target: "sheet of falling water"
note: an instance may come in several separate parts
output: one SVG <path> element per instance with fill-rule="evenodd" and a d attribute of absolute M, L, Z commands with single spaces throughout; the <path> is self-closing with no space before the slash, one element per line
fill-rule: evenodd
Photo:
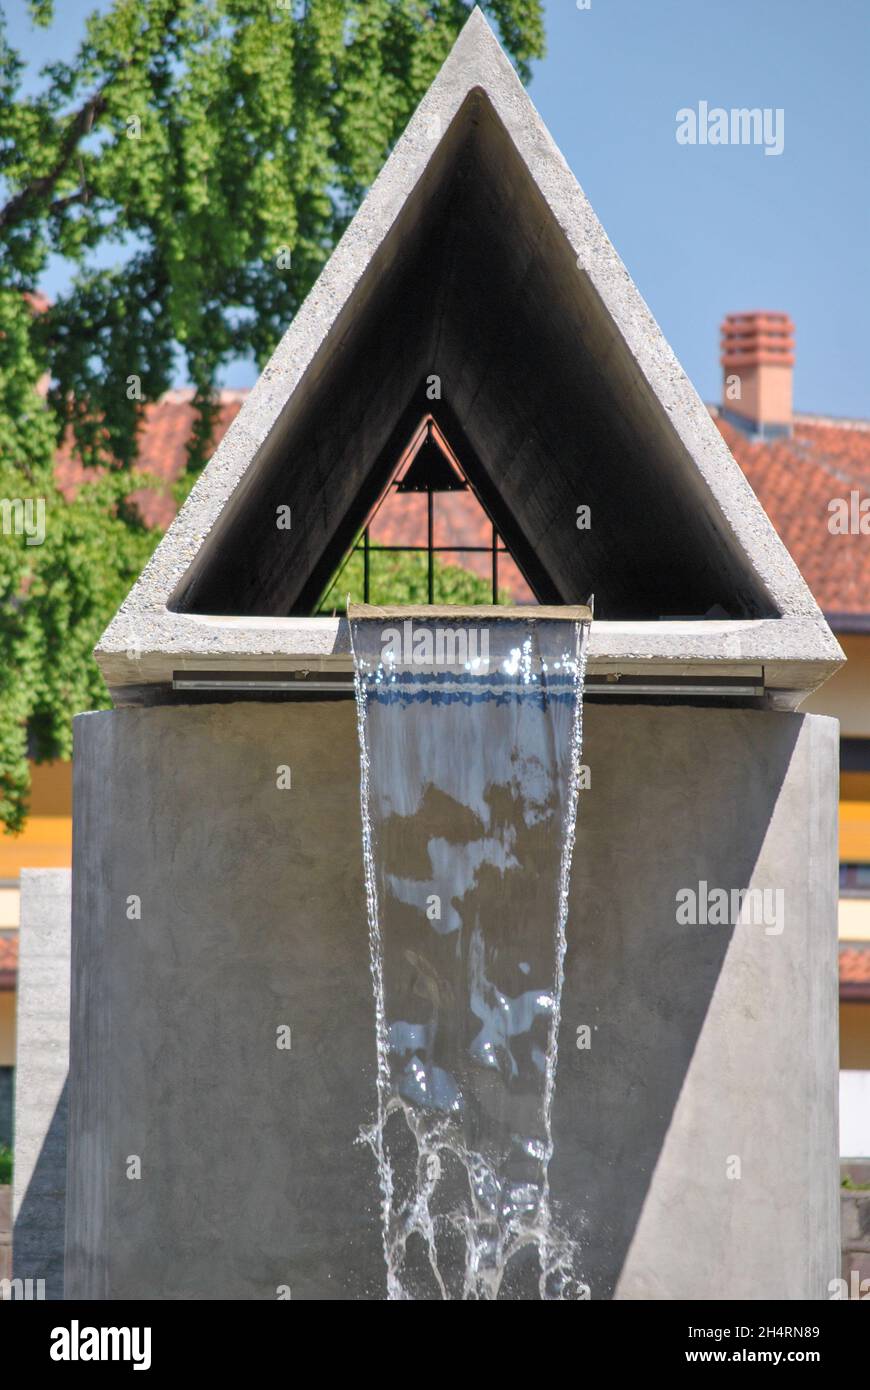
<path fill-rule="evenodd" d="M 378 1082 L 375 1119 L 363 1134 L 378 1164 L 389 1299 L 586 1298 L 577 1246 L 552 1210 L 548 1183 L 568 896 L 582 741 L 582 698 L 587 628 L 562 621 L 403 622 L 359 618 L 353 625 L 361 767 L 363 846 L 375 1011 Z"/>

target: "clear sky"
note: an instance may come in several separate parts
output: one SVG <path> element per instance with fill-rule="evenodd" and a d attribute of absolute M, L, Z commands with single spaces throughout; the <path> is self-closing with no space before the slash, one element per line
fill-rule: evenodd
<path fill-rule="evenodd" d="M 870 178 L 868 174 L 868 114 L 870 110 L 870 0 L 592 0 L 587 10 L 573 0 L 546 0 L 548 55 L 536 68 L 530 92 L 632 276 L 704 400 L 719 400 L 718 327 L 724 312 L 757 308 L 786 310 L 796 322 L 795 406 L 800 410 L 870 418 Z M 766 155 L 761 145 L 681 145 L 676 141 L 677 112 L 704 102 L 712 108 L 758 107 L 783 110 L 784 148 L 780 155 Z M 96 0 L 58 0 L 59 19 L 48 33 L 30 28 L 23 0 L 1 0 L 13 41 L 35 65 L 71 54 Z M 249 385 L 256 375 L 250 363 L 236 363 L 226 373 L 226 385 Z M 56 264 L 43 284 L 50 295 L 69 278 Z"/>

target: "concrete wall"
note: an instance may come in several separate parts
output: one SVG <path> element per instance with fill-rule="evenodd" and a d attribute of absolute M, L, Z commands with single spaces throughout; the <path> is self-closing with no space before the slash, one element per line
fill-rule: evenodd
<path fill-rule="evenodd" d="M 15 1278 L 44 1280 L 45 1298 L 63 1298 L 63 1282 L 66 1198 L 67 1084 L 69 1057 L 70 988 L 70 870 L 23 870 L 21 881 L 21 913 L 18 993 L 14 1171 L 14 1206 L 13 1264 Z"/>
<path fill-rule="evenodd" d="M 361 863 L 356 715 L 350 702 L 133 709 L 81 716 L 76 722 L 71 1095 L 67 1291 L 69 1297 L 274 1299 L 283 1284 L 301 1299 L 383 1298 L 385 1285 L 373 1160 L 354 1140 L 373 1112 L 375 1046 Z M 838 1268 L 836 857 L 837 724 L 830 719 L 756 711 L 588 706 L 584 755 L 593 785 L 581 795 L 554 1120 L 553 1200 L 583 1242 L 592 1298 L 824 1298 Z M 703 880 L 712 887 L 783 890 L 784 930 L 768 935 L 762 925 L 684 926 L 676 922 L 676 893 Z M 276 789 L 279 764 L 292 766 L 292 791 Z M 292 1027 L 292 1050 L 276 1049 L 276 1028 Z M 592 1025 L 591 1050 L 576 1049 L 577 1028 Z"/>

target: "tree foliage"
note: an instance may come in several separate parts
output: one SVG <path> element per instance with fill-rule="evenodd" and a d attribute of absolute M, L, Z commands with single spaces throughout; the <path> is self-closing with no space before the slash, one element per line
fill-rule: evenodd
<path fill-rule="evenodd" d="M 109 0 L 90 18 L 77 53 L 46 68 L 38 95 L 22 92 L 23 58 L 10 47 L 0 10 L 0 499 L 45 499 L 46 539 L 34 546 L 5 519 L 0 550 L 0 819 L 16 830 L 26 814 L 27 759 L 70 755 L 70 715 L 107 700 L 89 651 L 157 541 L 129 502 L 142 412 L 183 369 L 196 390 L 196 425 L 181 497 L 206 457 L 215 408 L 215 384 L 225 363 L 246 354 L 264 364 L 472 8 L 465 0 Z M 543 49 L 542 0 L 490 0 L 484 5 L 524 78 Z M 54 452 L 65 432 L 94 479 L 65 500 L 54 479 Z M 76 268 L 71 289 L 46 309 L 32 299 L 51 256 L 62 256 Z M 33 24 L 63 23 L 62 4 L 29 0 Z M 47 403 L 38 385 L 50 382 Z"/>

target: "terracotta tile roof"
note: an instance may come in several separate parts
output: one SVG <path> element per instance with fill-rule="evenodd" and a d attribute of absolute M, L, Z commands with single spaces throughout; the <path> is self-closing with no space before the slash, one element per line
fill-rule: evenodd
<path fill-rule="evenodd" d="M 18 931 L 0 933 L 0 991 L 14 990 L 16 986 L 18 959 Z"/>
<path fill-rule="evenodd" d="M 796 415 L 793 436 L 756 443 L 723 419 L 715 418 L 720 430 L 824 611 L 836 619 L 845 615 L 870 615 L 870 538 L 859 534 L 834 535 L 828 530 L 829 504 L 834 497 L 848 500 L 851 490 L 870 497 L 870 421 L 838 421 L 816 416 Z M 175 510 L 168 487 L 184 470 L 186 445 L 193 423 L 192 392 L 175 390 L 146 408 L 141 437 L 140 465 L 166 482 L 167 492 L 140 494 L 147 523 L 166 528 Z M 468 496 L 454 493 L 438 501 L 445 522 L 435 544 L 490 545 L 491 530 L 486 518 L 469 506 Z M 399 544 L 425 541 L 424 507 L 420 506 L 413 535 L 383 520 L 372 534 L 383 543 Z M 223 391 L 214 442 L 218 443 L 241 407 L 245 391 Z M 58 454 L 58 477 L 65 490 L 80 481 L 84 473 L 66 446 Z M 504 561 L 501 582 L 516 599 L 528 599 L 528 592 L 516 568 Z M 461 562 L 483 575 L 488 572 L 488 559 L 483 557 L 465 557 Z"/>
<path fill-rule="evenodd" d="M 839 960 L 840 998 L 844 1000 L 870 1002 L 870 943 L 857 945 L 853 944 L 839 946 Z"/>
<path fill-rule="evenodd" d="M 38 291 L 24 292 L 24 299 L 31 308 L 34 315 L 40 315 L 46 312 L 51 306 L 51 302 L 45 295 Z"/>
<path fill-rule="evenodd" d="M 148 525 L 165 529 L 173 518 L 175 509 L 170 487 L 182 474 L 186 463 L 186 447 L 193 425 L 192 391 L 171 391 L 155 403 L 146 406 L 140 436 L 140 451 L 137 467 L 152 474 L 165 484 L 165 490 L 140 490 L 133 494 Z M 59 449 L 56 473 L 61 488 L 67 493 L 90 474 L 73 456 L 71 445 L 68 441 Z M 213 435 L 213 448 L 217 446 L 240 409 L 246 393 L 241 391 L 223 391 L 220 397 L 220 408 Z"/>
<path fill-rule="evenodd" d="M 845 615 L 870 615 L 870 537 L 859 534 L 831 534 L 829 504 L 835 498 L 849 499 L 850 491 L 857 490 L 862 498 L 870 496 L 870 421 L 842 421 L 796 415 L 793 435 L 757 443 L 720 418 L 716 423 L 824 612 L 836 619 Z"/>

